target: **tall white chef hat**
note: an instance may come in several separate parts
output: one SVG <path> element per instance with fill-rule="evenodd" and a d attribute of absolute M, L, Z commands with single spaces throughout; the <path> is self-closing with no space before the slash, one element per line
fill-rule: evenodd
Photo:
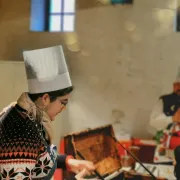
<path fill-rule="evenodd" d="M 71 86 L 73 86 L 72 85 L 65 58 L 64 56 L 63 49 L 61 45 L 57 46 L 45 48 L 27 51 L 24 51 L 23 54 L 26 72 L 27 76 L 29 93 L 33 94 L 47 92 L 55 91 L 67 88 Z"/>

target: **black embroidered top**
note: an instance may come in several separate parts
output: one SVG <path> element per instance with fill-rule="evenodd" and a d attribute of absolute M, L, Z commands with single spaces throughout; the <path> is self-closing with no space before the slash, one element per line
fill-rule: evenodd
<path fill-rule="evenodd" d="M 48 142 L 45 142 L 42 129 L 41 124 L 28 118 L 27 116 L 23 117 L 24 115 L 19 111 L 17 105 L 9 110 L 6 114 L 1 117 L 0 122 L 0 176 L 3 180 L 7 178 L 16 179 L 43 179 L 48 176 L 49 173 L 54 165 L 54 162 L 51 157 L 49 152 L 47 150 L 47 146 Z M 65 160 L 66 160 L 67 155 L 60 155 L 56 157 L 57 163 L 57 168 L 66 168 Z"/>

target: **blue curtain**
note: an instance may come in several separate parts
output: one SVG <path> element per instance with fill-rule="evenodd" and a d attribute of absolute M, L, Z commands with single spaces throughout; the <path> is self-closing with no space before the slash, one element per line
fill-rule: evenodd
<path fill-rule="evenodd" d="M 46 31 L 46 25 L 47 27 L 46 17 L 48 16 L 46 16 L 48 12 L 47 11 L 47 0 L 31 0 L 31 9 L 30 26 L 30 30 L 33 31 Z"/>

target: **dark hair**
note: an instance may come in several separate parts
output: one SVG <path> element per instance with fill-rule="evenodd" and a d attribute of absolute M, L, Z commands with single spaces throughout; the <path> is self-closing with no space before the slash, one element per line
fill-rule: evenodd
<path fill-rule="evenodd" d="M 50 97 L 50 101 L 52 102 L 56 100 L 58 98 L 56 97 L 64 96 L 71 93 L 73 91 L 74 87 L 72 86 L 61 90 L 60 90 L 48 92 L 38 93 L 34 94 L 28 93 L 29 96 L 32 101 L 35 102 L 38 98 L 43 96 L 44 94 L 48 94 Z"/>
<path fill-rule="evenodd" d="M 174 151 L 174 152 L 176 163 L 174 170 L 174 173 L 177 179 L 178 180 L 180 180 L 180 146 L 177 146 Z"/>

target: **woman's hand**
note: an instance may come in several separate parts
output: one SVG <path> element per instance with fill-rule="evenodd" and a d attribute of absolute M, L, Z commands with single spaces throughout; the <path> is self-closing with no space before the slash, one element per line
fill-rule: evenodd
<path fill-rule="evenodd" d="M 86 169 L 86 171 L 91 172 L 96 169 L 95 168 L 95 167 L 93 163 L 89 161 L 83 160 L 79 160 L 70 158 L 67 163 L 69 168 L 70 168 L 70 170 L 76 174 L 80 173 L 82 170 Z"/>
<path fill-rule="evenodd" d="M 97 178 L 89 179 L 87 179 L 83 178 L 87 175 L 88 171 L 85 169 L 84 169 L 79 173 L 75 176 L 75 179 L 78 180 L 99 180 Z"/>

